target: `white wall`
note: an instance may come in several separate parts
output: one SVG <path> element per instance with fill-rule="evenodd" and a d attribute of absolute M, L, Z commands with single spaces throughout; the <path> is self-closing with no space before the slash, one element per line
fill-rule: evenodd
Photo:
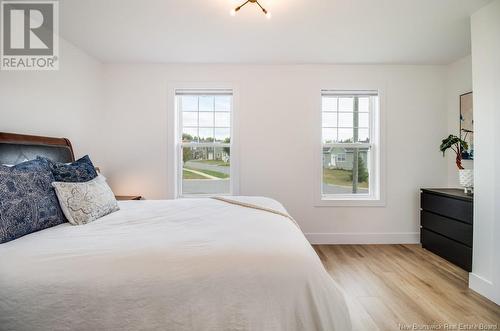
<path fill-rule="evenodd" d="M 450 64 L 447 68 L 447 80 L 446 84 L 447 90 L 448 129 L 448 134 L 453 134 L 459 136 L 460 132 L 459 110 L 460 100 L 459 95 L 472 91 L 472 59 L 470 55 Z M 447 150 L 446 156 L 448 167 L 448 187 L 460 187 L 458 176 L 458 169 L 455 162 L 455 155 L 451 152 Z M 473 169 L 473 161 L 469 160 L 463 160 L 462 163 L 465 169 Z"/>
<path fill-rule="evenodd" d="M 92 151 L 94 145 L 98 143 L 96 126 L 99 122 L 100 112 L 102 108 L 101 83 L 102 65 L 65 40 L 60 39 L 60 71 L 0 71 L 0 132 L 8 132 L 61 137 L 68 137 L 72 142 L 77 157 Z"/>
<path fill-rule="evenodd" d="M 99 156 L 99 163 L 117 194 L 140 194 L 150 199 L 167 198 L 169 194 L 168 170 L 171 163 L 168 154 L 168 112 L 173 111 L 173 100 L 168 99 L 169 87 L 174 87 L 182 82 L 202 82 L 228 82 L 237 88 L 240 98 L 235 110 L 239 113 L 240 183 L 240 195 L 262 195 L 276 198 L 284 204 L 314 241 L 333 242 L 419 242 L 419 187 L 447 185 L 447 166 L 438 149 L 440 141 L 447 133 L 446 66 L 340 66 L 332 65 L 286 66 L 220 65 L 110 65 L 105 68 L 105 123 L 109 124 L 101 139 L 101 144 L 94 146 L 91 152 Z M 313 195 L 317 162 L 314 158 L 319 128 L 319 94 L 321 88 L 369 88 L 374 86 L 383 87 L 386 93 L 385 108 L 381 110 L 386 119 L 387 202 L 385 207 L 321 207 L 314 207 Z"/>
<path fill-rule="evenodd" d="M 283 203 L 314 242 L 381 242 L 385 243 L 418 242 L 419 222 L 418 214 L 419 202 L 418 187 L 446 186 L 447 182 L 447 164 L 437 149 L 440 141 L 448 132 L 447 95 L 446 83 L 450 75 L 447 66 L 394 66 L 302 65 L 298 66 L 210 65 L 103 65 L 61 39 L 61 70 L 56 72 L 0 72 L 0 131 L 69 137 L 73 142 L 77 155 L 90 154 L 96 165 L 100 166 L 117 194 L 140 194 L 152 199 L 169 197 L 168 169 L 171 163 L 168 153 L 168 112 L 173 111 L 173 101 L 168 99 L 168 88 L 183 82 L 228 82 L 237 88 L 240 98 L 235 110 L 239 113 L 240 194 L 271 196 Z M 382 207 L 314 207 L 315 174 L 315 150 L 318 146 L 319 114 L 319 91 L 323 88 L 368 88 L 381 87 L 386 93 L 382 113 L 386 120 L 386 205 Z"/>
<path fill-rule="evenodd" d="M 474 118 L 475 144 L 476 154 L 474 168 L 475 186 L 474 225 L 473 270 L 470 276 L 470 287 L 485 296 L 500 304 L 500 174 L 500 157 L 498 149 L 498 143 L 500 139 L 500 0 L 496 0 L 472 15 L 471 23 L 472 31 L 472 54 L 474 98 Z"/>

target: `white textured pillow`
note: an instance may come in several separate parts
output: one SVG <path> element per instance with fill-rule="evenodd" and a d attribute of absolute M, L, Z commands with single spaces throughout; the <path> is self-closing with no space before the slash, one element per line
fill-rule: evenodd
<path fill-rule="evenodd" d="M 55 189 L 62 211 L 70 223 L 74 225 L 80 225 L 89 223 L 99 218 L 119 210 L 118 204 L 112 191 L 108 185 L 104 176 L 98 175 L 97 177 L 87 182 L 53 182 L 52 185 Z"/>

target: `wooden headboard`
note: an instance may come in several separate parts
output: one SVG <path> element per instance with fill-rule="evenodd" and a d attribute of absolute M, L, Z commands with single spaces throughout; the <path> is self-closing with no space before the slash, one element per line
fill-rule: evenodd
<path fill-rule="evenodd" d="M 58 162 L 74 162 L 74 154 L 71 143 L 67 138 L 57 138 L 0 132 L 0 164 L 15 165 L 25 161 L 34 159 L 38 156 L 42 156 Z"/>

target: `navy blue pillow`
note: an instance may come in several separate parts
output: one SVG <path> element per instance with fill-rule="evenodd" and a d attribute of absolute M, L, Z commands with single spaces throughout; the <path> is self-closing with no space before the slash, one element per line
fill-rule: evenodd
<path fill-rule="evenodd" d="M 38 159 L 43 160 L 48 163 L 52 171 L 55 181 L 60 182 L 86 182 L 91 180 L 97 177 L 97 173 L 94 166 L 91 161 L 88 155 L 87 155 L 72 163 L 66 164 L 67 163 L 54 162 L 46 158 L 38 157 Z"/>
<path fill-rule="evenodd" d="M 54 180 L 51 170 L 45 162 L 37 159 L 25 162 L 12 167 L 0 165 L 0 244 L 16 239 L 27 234 L 64 223 L 66 220 L 61 209 L 55 192 L 51 185 Z"/>

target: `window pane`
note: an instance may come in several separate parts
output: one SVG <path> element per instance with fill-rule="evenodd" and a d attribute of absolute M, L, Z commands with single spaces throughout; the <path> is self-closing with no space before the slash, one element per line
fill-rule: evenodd
<path fill-rule="evenodd" d="M 358 98 L 358 106 L 359 112 L 369 112 L 369 97 L 362 97 Z"/>
<path fill-rule="evenodd" d="M 322 110 L 325 112 L 334 112 L 338 110 L 337 108 L 337 104 L 338 98 L 336 97 L 329 97 L 325 96 L 323 97 L 322 98 Z"/>
<path fill-rule="evenodd" d="M 206 127 L 213 127 L 214 125 L 214 113 L 212 112 L 200 112 L 199 115 L 199 126 Z"/>
<path fill-rule="evenodd" d="M 220 127 L 230 127 L 231 123 L 230 122 L 230 113 L 226 112 L 216 112 L 215 115 L 215 126 Z"/>
<path fill-rule="evenodd" d="M 214 140 L 214 129 L 212 128 L 199 128 L 199 134 L 200 142 L 213 142 Z"/>
<path fill-rule="evenodd" d="M 231 111 L 231 96 L 216 96 L 215 99 L 215 111 L 220 111 L 227 112 Z"/>
<path fill-rule="evenodd" d="M 198 111 L 198 97 L 196 96 L 182 96 L 181 102 L 182 106 L 182 111 Z"/>
<path fill-rule="evenodd" d="M 353 129 L 351 128 L 341 128 L 343 129 L 338 129 L 338 141 L 336 142 L 345 143 L 351 143 L 354 141 L 353 138 Z"/>
<path fill-rule="evenodd" d="M 214 96 L 200 96 L 199 99 L 199 111 L 202 112 L 213 112 L 214 110 Z"/>
<path fill-rule="evenodd" d="M 359 129 L 358 132 L 358 142 L 368 143 L 369 141 L 369 130 L 367 129 Z"/>
<path fill-rule="evenodd" d="M 336 142 L 337 140 L 337 129 L 327 128 L 323 128 L 322 131 L 322 137 L 323 143 L 329 143 Z"/>
<path fill-rule="evenodd" d="M 352 128 L 353 126 L 353 113 L 339 113 L 339 127 L 348 127 Z"/>
<path fill-rule="evenodd" d="M 369 126 L 369 114 L 367 113 L 360 113 L 358 114 L 359 118 L 358 127 L 368 128 Z"/>
<path fill-rule="evenodd" d="M 207 91 L 207 95 L 201 90 L 193 90 L 193 94 L 189 95 L 187 90 L 183 90 L 181 94 L 177 95 L 177 100 L 179 120 L 177 124 L 182 134 L 182 142 L 179 146 L 182 154 L 179 166 L 181 172 L 176 175 L 181 176 L 179 191 L 181 195 L 192 195 L 201 194 L 214 195 L 231 193 L 230 175 L 231 171 L 230 162 L 230 147 L 222 146 L 222 143 L 231 144 L 231 129 L 232 95 L 220 95 Z M 199 142 L 209 146 L 196 147 Z M 184 143 L 190 143 L 188 147 Z"/>
<path fill-rule="evenodd" d="M 182 147 L 183 164 L 182 183 L 182 190 L 183 194 L 230 194 L 230 147 Z"/>
<path fill-rule="evenodd" d="M 337 127 L 337 113 L 323 113 L 322 116 L 322 126 L 325 127 Z"/>
<path fill-rule="evenodd" d="M 367 195 L 374 192 L 370 192 L 373 188 L 369 188 L 369 173 L 374 169 L 369 169 L 370 161 L 370 148 L 364 147 L 354 147 L 356 143 L 362 143 L 371 144 L 370 135 L 373 129 L 372 116 L 376 115 L 378 100 L 376 95 L 370 96 L 372 91 L 349 92 L 345 94 L 342 90 L 337 94 L 333 91 L 328 91 L 322 97 L 322 130 L 323 144 L 333 143 L 334 147 L 328 146 L 323 146 L 322 159 L 323 163 L 322 195 Z"/>
<path fill-rule="evenodd" d="M 186 142 L 197 141 L 198 131 L 198 129 L 196 128 L 188 128 L 184 127 L 183 130 L 182 138 L 183 142 Z"/>
<path fill-rule="evenodd" d="M 342 112 L 353 112 L 353 110 L 354 98 L 350 97 L 343 97 L 339 98 L 339 111 Z"/>
<path fill-rule="evenodd" d="M 217 142 L 224 142 L 229 143 L 230 141 L 230 128 L 216 128 L 215 131 L 215 138 Z"/>
<path fill-rule="evenodd" d="M 194 126 L 198 126 L 198 113 L 196 112 L 183 112 L 182 114 L 183 126 L 189 126 L 193 127 Z"/>
<path fill-rule="evenodd" d="M 369 153 L 367 149 L 357 149 L 332 147 L 334 148 L 323 148 L 323 171 L 322 194 L 369 194 L 369 173 L 367 165 L 369 164 Z M 353 169 L 358 169 L 357 180 L 353 179 Z"/>

